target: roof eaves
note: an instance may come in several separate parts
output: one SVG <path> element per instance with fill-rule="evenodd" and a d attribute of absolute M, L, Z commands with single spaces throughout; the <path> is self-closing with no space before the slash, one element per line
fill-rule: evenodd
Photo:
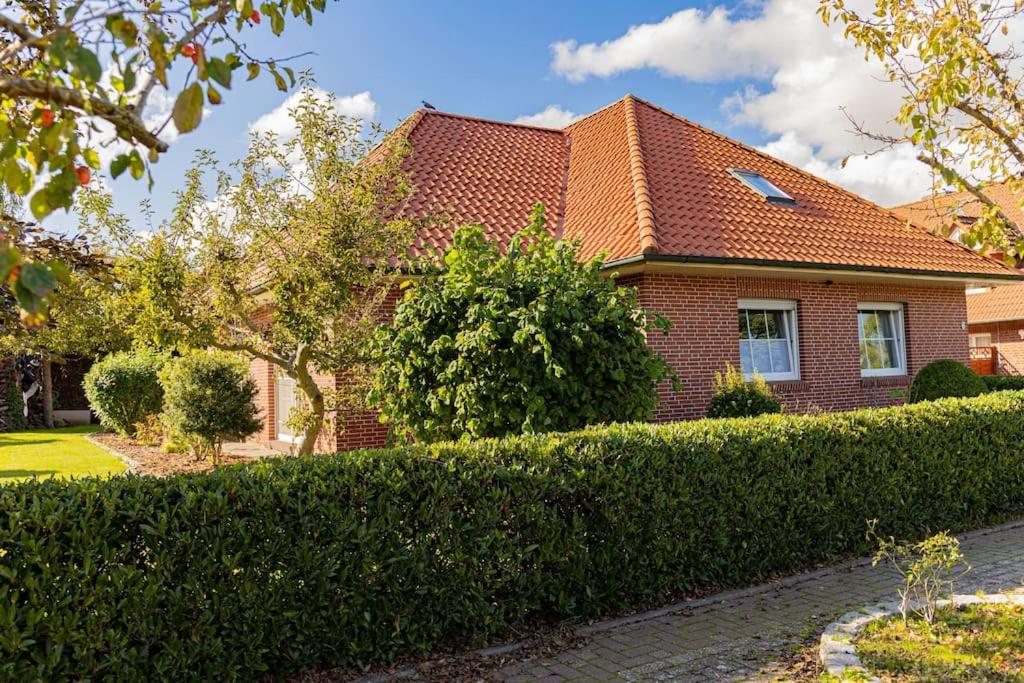
<path fill-rule="evenodd" d="M 640 251 L 645 254 L 658 253 L 659 249 L 653 206 L 651 201 L 646 170 L 644 163 L 635 107 L 635 98 L 628 94 L 624 99 L 626 132 L 630 166 L 638 223 Z"/>
<path fill-rule="evenodd" d="M 843 264 L 732 257 L 696 256 L 664 254 L 636 254 L 606 262 L 602 267 L 605 270 L 622 266 L 647 263 L 688 263 L 698 265 L 746 266 L 772 268 L 784 268 L 852 272 L 863 272 L 960 279 L 996 280 L 1016 284 L 1024 284 L 1024 273 L 1009 268 L 1006 275 L 993 272 L 983 272 L 951 271 L 850 264 Z"/>

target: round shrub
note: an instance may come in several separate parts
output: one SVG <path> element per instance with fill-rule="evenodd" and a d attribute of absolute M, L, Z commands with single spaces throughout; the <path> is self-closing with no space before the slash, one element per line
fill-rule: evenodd
<path fill-rule="evenodd" d="M 913 403 L 951 397 L 971 397 L 986 393 L 988 385 L 967 366 L 955 360 L 943 359 L 931 363 L 920 370 L 911 383 L 908 401 Z"/>
<path fill-rule="evenodd" d="M 256 383 L 249 374 L 248 368 L 239 358 L 220 352 L 194 351 L 166 365 L 159 374 L 164 393 L 164 421 L 170 431 L 183 436 L 197 457 L 212 456 L 214 463 L 218 463 L 223 443 L 227 440 L 241 440 L 259 431 L 262 426 L 254 400 L 257 393 Z"/>
<path fill-rule="evenodd" d="M 374 343 L 373 358 L 379 370 L 369 399 L 387 421 L 397 424 L 402 432 L 424 441 L 571 430 L 592 424 L 648 420 L 658 399 L 657 384 L 671 375 L 668 365 L 647 346 L 648 321 L 666 331 L 669 322 L 642 309 L 633 290 L 602 274 L 600 259 L 580 261 L 576 243 L 554 240 L 544 227 L 542 207 L 538 207 L 532 225 L 510 240 L 505 253 L 476 226 L 456 230 L 453 247 L 444 255 L 445 270 L 416 284 L 398 306 L 392 324 L 381 331 Z"/>
<path fill-rule="evenodd" d="M 765 378 L 756 373 L 751 381 L 747 381 L 741 372 L 731 366 L 727 366 L 725 374 L 716 373 L 715 382 L 715 392 L 709 405 L 707 417 L 714 418 L 752 417 L 765 414 L 782 413 L 782 405 L 774 396 Z"/>
<path fill-rule="evenodd" d="M 168 360 L 168 355 L 146 350 L 113 353 L 94 364 L 85 376 L 83 384 L 89 404 L 104 426 L 129 437 L 135 434 L 136 424 L 145 423 L 148 416 L 161 412 L 164 393 L 158 379 L 158 373 Z"/>

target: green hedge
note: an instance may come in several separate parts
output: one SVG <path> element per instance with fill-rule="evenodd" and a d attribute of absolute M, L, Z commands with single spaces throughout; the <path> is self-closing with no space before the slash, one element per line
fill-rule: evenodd
<path fill-rule="evenodd" d="M 578 433 L 297 458 L 162 480 L 144 477 L 18 484 L 0 491 L 0 679 L 251 679 L 265 672 L 283 676 L 303 666 L 384 660 L 456 639 L 480 640 L 533 617 L 585 617 L 697 587 L 734 585 L 866 550 L 866 519 L 878 518 L 880 532 L 910 539 L 944 529 L 960 530 L 1024 514 L 1024 393 L 1003 393 L 851 413 L 603 427 Z"/>
<path fill-rule="evenodd" d="M 989 391 L 997 391 L 1012 390 L 1017 391 L 1024 390 L 1024 376 L 1014 375 L 990 375 L 981 377 L 987 386 Z"/>

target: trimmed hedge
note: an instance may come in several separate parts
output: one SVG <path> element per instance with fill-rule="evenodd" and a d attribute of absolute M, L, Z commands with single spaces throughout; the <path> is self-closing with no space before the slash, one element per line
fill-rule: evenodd
<path fill-rule="evenodd" d="M 943 529 L 962 530 L 1024 513 L 1024 393 L 996 393 L 976 398 L 847 413 L 602 427 L 575 433 L 289 459 L 166 479 L 133 476 L 103 480 L 26 482 L 0 491 L 0 679 L 252 679 L 266 672 L 281 676 L 305 666 L 363 663 L 428 649 L 447 639 L 483 639 L 533 617 L 586 617 L 693 588 L 739 584 L 868 549 L 865 521 L 877 517 L 879 533 L 915 539 Z"/>
<path fill-rule="evenodd" d="M 1008 390 L 1019 391 L 1024 390 L 1024 376 L 1014 375 L 987 375 L 980 377 L 985 383 L 989 391 L 1001 391 Z"/>
<path fill-rule="evenodd" d="M 961 362 L 949 359 L 940 359 L 932 362 L 920 370 L 914 378 L 909 388 L 908 402 L 914 403 L 952 397 L 964 398 L 977 396 L 986 393 L 987 389 L 986 385 L 972 369 Z"/>

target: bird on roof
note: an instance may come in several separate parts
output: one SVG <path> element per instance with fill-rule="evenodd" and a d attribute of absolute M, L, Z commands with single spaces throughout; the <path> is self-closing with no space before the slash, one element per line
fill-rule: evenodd
<path fill-rule="evenodd" d="M 431 110 L 436 110 L 436 107 L 424 100 L 420 100 L 424 108 Z"/>

